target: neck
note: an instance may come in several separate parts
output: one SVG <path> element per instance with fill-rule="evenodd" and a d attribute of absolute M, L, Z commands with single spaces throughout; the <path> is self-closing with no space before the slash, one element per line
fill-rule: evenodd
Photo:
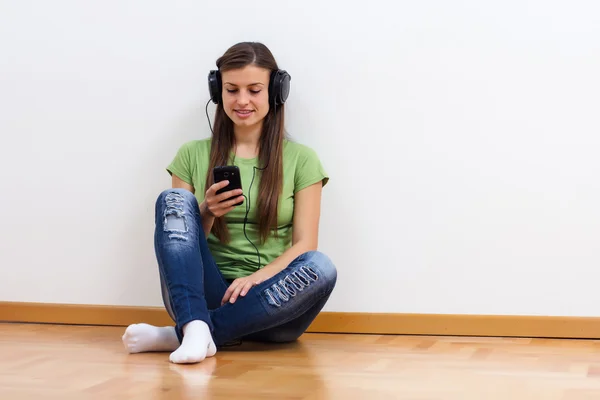
<path fill-rule="evenodd" d="M 247 127 L 234 126 L 234 133 L 236 144 L 236 154 L 241 157 L 250 158 L 257 156 L 258 154 L 259 141 L 262 133 L 262 123 Z"/>

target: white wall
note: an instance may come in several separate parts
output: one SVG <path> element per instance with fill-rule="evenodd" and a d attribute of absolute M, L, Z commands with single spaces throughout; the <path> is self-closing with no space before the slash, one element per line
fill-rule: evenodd
<path fill-rule="evenodd" d="M 239 40 L 263 40 L 293 77 L 287 126 L 294 138 L 318 151 L 332 178 L 324 193 L 321 246 L 339 265 L 339 283 L 326 311 L 580 315 L 599 315 L 600 165 L 600 5 L 593 1 L 373 1 L 358 3 L 305 0 L 287 4 L 279 1 L 176 2 L 156 1 L 0 1 L 0 208 L 2 212 L 0 235 L 0 300 L 15 301 L 162 306 L 152 240 L 154 199 L 171 182 L 164 169 L 182 142 L 209 135 L 204 110 L 208 98 L 206 76 L 221 52 Z"/>

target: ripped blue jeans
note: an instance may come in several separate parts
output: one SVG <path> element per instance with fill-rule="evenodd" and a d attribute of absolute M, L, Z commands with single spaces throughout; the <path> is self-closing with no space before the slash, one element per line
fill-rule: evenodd
<path fill-rule="evenodd" d="M 330 259 L 321 252 L 313 251 L 300 255 L 283 270 L 271 278 L 255 286 L 244 296 L 238 297 L 235 303 L 220 304 L 229 285 L 220 272 L 210 252 L 202 226 L 198 201 L 192 193 L 184 189 L 168 189 L 161 193 L 156 202 L 155 213 L 155 251 L 159 268 L 163 299 L 166 308 L 176 325 L 175 329 L 180 342 L 183 338 L 182 327 L 192 320 L 201 320 L 207 322 L 217 346 L 240 340 L 272 342 L 292 342 L 302 335 L 325 305 L 336 284 L 337 271 Z"/>

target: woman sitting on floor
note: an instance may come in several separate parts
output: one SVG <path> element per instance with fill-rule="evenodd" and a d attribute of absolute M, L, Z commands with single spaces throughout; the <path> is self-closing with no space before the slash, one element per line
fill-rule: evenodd
<path fill-rule="evenodd" d="M 336 284 L 337 272 L 331 260 L 317 249 L 322 188 L 329 180 L 314 150 L 284 137 L 284 105 L 289 92 L 290 76 L 279 68 L 270 50 L 262 44 L 245 42 L 234 45 L 217 60 L 218 70 L 209 74 L 210 99 L 217 104 L 214 131 L 210 139 L 190 141 L 182 146 L 167 169 L 172 177 L 172 188 L 161 193 L 156 202 L 155 251 L 160 274 L 164 304 L 175 323 L 175 327 L 157 327 L 142 323 L 129 326 L 122 338 L 129 352 L 171 351 L 170 360 L 175 363 L 194 363 L 216 354 L 217 348 L 235 341 L 289 342 L 295 340 L 303 334 L 327 302 Z M 224 165 L 237 166 L 243 188 L 219 193 L 229 181 L 214 182 L 213 168 Z"/>

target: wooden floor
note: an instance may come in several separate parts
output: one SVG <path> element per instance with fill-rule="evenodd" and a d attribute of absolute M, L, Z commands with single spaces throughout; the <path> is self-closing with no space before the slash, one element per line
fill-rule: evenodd
<path fill-rule="evenodd" d="M 296 344 L 275 346 L 248 344 L 219 352 L 217 356 L 195 365 L 175 365 L 168 362 L 168 353 L 127 355 L 120 341 L 124 328 L 38 325 L 0 324 L 0 400 L 38 399 L 229 399 L 410 399 L 414 400 L 461 399 L 545 400 L 600 399 L 600 341 L 569 340 L 437 337 L 305 334 Z"/>

